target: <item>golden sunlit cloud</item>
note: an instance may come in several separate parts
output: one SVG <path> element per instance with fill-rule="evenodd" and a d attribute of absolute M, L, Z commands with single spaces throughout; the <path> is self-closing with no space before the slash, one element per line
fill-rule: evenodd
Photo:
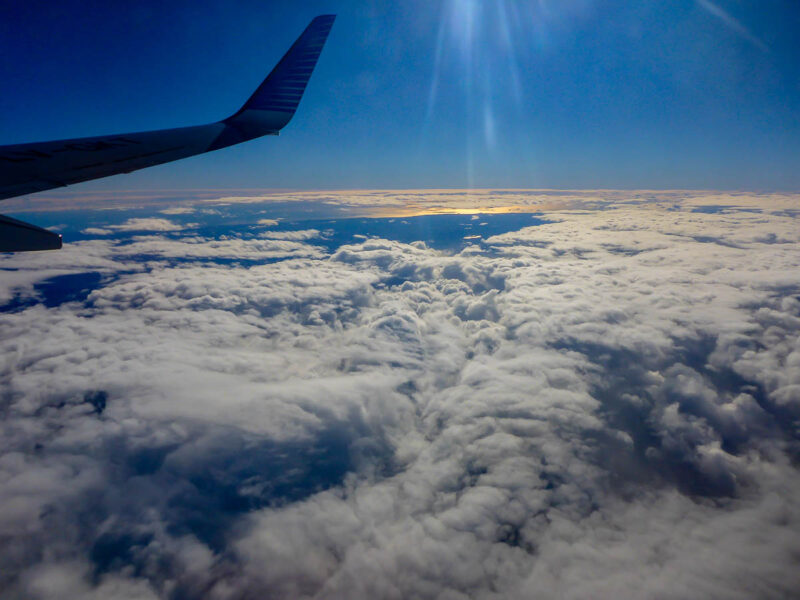
<path fill-rule="evenodd" d="M 523 213 L 614 208 L 636 203 L 642 207 L 691 209 L 714 206 L 763 210 L 796 210 L 800 199 L 799 194 L 677 190 L 567 190 L 533 189 L 406 189 L 402 190 L 354 190 L 314 191 L 238 190 L 234 192 L 221 190 L 199 190 L 177 193 L 173 191 L 129 192 L 55 193 L 34 198 L 15 199 L 6 203 L 8 212 L 49 212 L 83 210 L 122 210 L 157 208 L 162 215 L 188 215 L 195 211 L 207 211 L 217 207 L 245 205 L 263 205 L 264 219 L 270 219 L 270 205 L 306 204 L 303 219 L 359 217 L 363 218 L 408 217 L 428 215 L 466 215 Z M 315 207 L 335 209 L 319 216 Z"/>

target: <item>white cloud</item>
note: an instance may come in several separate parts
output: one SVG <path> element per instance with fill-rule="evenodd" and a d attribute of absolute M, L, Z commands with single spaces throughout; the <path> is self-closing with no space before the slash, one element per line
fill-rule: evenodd
<path fill-rule="evenodd" d="M 317 247 L 289 239 L 260 239 L 265 236 L 254 239 L 247 239 L 236 237 L 225 237 L 218 239 L 211 239 L 200 236 L 184 237 L 180 239 L 170 239 L 159 236 L 136 236 L 131 243 L 115 248 L 116 255 L 132 257 L 139 255 L 149 255 L 167 258 L 224 259 L 235 258 L 252 260 L 281 259 L 292 257 L 313 256 L 322 257 L 323 251 Z M 307 239 L 307 236 L 297 236 L 301 239 Z"/>
<path fill-rule="evenodd" d="M 190 223 L 182 224 L 162 218 L 131 218 L 120 224 L 116 225 L 109 225 L 102 227 L 92 227 L 83 229 L 81 233 L 88 235 L 109 235 L 119 231 L 125 232 L 130 231 L 174 232 L 197 228 L 199 223 Z M 169 213 L 167 210 L 159 211 L 165 214 L 186 214 L 186 210 L 178 208 Z"/>
<path fill-rule="evenodd" d="M 115 274 L 82 304 L 40 305 L 0 316 L 0 373 L 5 385 L 0 464 L 0 532 L 9 542 L 0 553 L 0 585 L 18 596 L 47 598 L 62 595 L 230 597 L 257 596 L 268 590 L 275 597 L 609 598 L 788 597 L 797 589 L 800 530 L 797 423 L 800 418 L 800 233 L 796 220 L 777 211 L 700 213 L 620 202 L 613 209 L 552 212 L 548 224 L 495 236 L 455 254 L 389 240 L 361 239 L 330 254 L 308 242 L 319 233 L 297 232 L 289 239 L 137 236 L 131 243 L 97 241 L 75 244 L 69 257 L 48 267 L 61 273 L 94 270 Z M 18 290 L 52 276 L 41 257 L 5 258 L 3 268 L 20 268 Z M 245 266 L 223 262 L 230 258 L 251 260 Z"/>
<path fill-rule="evenodd" d="M 87 235 L 97 235 L 99 236 L 110 235 L 114 233 L 114 229 L 97 227 L 90 227 L 82 230 L 81 229 L 81 233 Z"/>
<path fill-rule="evenodd" d="M 281 240 L 285 240 L 306 241 L 320 237 L 320 232 L 315 229 L 306 229 L 308 230 L 286 231 L 270 231 L 259 234 L 259 237 L 263 238 Z"/>
<path fill-rule="evenodd" d="M 162 232 L 179 231 L 199 226 L 195 223 L 181 224 L 166 219 L 158 218 L 132 218 L 119 225 L 107 227 L 116 231 L 153 231 Z"/>
<path fill-rule="evenodd" d="M 192 214 L 196 212 L 195 208 L 191 206 L 178 206 L 176 207 L 172 207 L 165 209 L 159 211 L 159 213 L 167 215 L 175 215 Z"/>

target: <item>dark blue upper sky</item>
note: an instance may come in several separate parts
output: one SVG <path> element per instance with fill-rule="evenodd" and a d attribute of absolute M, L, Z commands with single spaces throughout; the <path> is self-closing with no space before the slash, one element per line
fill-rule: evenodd
<path fill-rule="evenodd" d="M 103 2 L 66 0 L 47 4 L 10 0 L 0 4 L 1 144 L 181 126 L 216 120 L 236 111 L 314 15 L 333 12 L 339 16 L 296 116 L 279 138 L 267 138 L 214 153 L 128 175 L 82 184 L 83 189 L 534 187 L 800 189 L 800 2 L 787 0 L 411 0 L 402 2 L 270 1 Z"/>

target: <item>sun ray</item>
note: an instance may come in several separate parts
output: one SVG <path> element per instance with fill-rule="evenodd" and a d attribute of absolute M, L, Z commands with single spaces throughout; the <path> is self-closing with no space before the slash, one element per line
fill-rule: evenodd
<path fill-rule="evenodd" d="M 739 21 L 717 4 L 709 0 L 696 0 L 698 5 L 725 24 L 731 30 L 764 52 L 769 52 L 769 49 L 765 43 L 753 34 Z"/>

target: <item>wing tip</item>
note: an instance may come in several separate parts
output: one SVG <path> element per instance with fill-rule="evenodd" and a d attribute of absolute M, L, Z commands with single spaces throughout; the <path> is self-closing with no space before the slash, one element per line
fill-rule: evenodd
<path fill-rule="evenodd" d="M 223 121 L 226 126 L 225 130 L 211 146 L 210 150 L 216 149 L 268 134 L 274 135 L 289 122 L 295 113 L 336 18 L 336 14 L 323 14 L 313 18 L 309 24 L 282 58 L 238 112 Z"/>

